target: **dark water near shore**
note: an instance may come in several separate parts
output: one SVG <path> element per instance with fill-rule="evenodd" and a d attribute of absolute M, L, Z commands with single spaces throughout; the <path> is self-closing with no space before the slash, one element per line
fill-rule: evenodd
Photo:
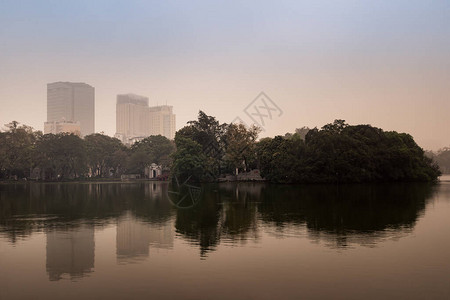
<path fill-rule="evenodd" d="M 159 182 L 124 183 L 0 184 L 0 299 L 138 299 L 142 298 L 167 299 L 362 299 L 450 299 L 450 177 L 444 177 L 438 185 L 414 184 L 285 186 L 247 183 L 194 186 L 172 186 Z"/>

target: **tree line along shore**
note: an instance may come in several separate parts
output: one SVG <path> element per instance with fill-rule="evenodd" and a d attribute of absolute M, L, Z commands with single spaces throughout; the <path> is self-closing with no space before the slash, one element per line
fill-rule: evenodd
<path fill-rule="evenodd" d="M 138 174 L 145 178 L 145 168 L 155 163 L 162 171 L 163 177 L 176 178 L 180 181 L 207 182 L 219 181 L 228 175 L 256 172 L 268 182 L 279 183 L 338 183 L 436 181 L 441 174 L 437 161 L 448 154 L 446 150 L 433 155 L 424 151 L 409 134 L 383 130 L 369 125 L 349 125 L 343 120 L 337 120 L 320 128 L 309 129 L 305 127 L 284 135 L 258 139 L 260 129 L 255 126 L 247 127 L 242 124 L 231 124 L 221 123 L 215 118 L 200 111 L 197 120 L 189 121 L 186 126 L 177 131 L 173 141 L 161 136 L 150 136 L 127 147 L 117 139 L 98 133 L 82 137 L 72 134 L 46 134 L 14 121 L 6 125 L 6 129 L 0 133 L 0 180 L 25 179 L 37 178 L 52 181 L 106 179 L 118 178 L 127 174 Z"/>

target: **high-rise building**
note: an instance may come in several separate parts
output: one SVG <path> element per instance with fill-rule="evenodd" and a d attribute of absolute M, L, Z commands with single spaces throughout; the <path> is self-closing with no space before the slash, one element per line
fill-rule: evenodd
<path fill-rule="evenodd" d="M 116 137 L 126 144 L 131 144 L 136 141 L 140 140 L 151 135 L 161 135 L 166 137 L 169 139 L 173 139 L 175 135 L 175 117 L 172 106 L 167 106 L 167 105 L 151 107 L 148 106 L 148 98 L 146 97 L 133 94 L 123 94 L 117 96 L 116 113 Z"/>
<path fill-rule="evenodd" d="M 44 133 L 46 134 L 71 133 L 80 136 L 81 134 L 81 129 L 80 122 L 61 121 L 59 122 L 53 121 L 55 122 L 45 122 L 44 125 Z"/>
<path fill-rule="evenodd" d="M 175 135 L 175 116 L 173 113 L 173 106 L 161 105 L 163 106 L 155 106 L 149 108 L 150 116 L 150 135 L 157 135 L 159 134 L 166 137 L 170 139 L 174 139 Z"/>
<path fill-rule="evenodd" d="M 127 140 L 139 138 L 143 138 L 149 135 L 148 122 L 149 122 L 148 107 L 148 99 L 149 98 L 133 94 L 126 94 L 122 95 L 117 95 L 116 112 L 116 136 L 124 142 Z"/>
<path fill-rule="evenodd" d="M 95 88 L 85 83 L 59 82 L 47 84 L 47 122 L 79 122 L 82 136 L 88 135 L 95 132 Z"/>

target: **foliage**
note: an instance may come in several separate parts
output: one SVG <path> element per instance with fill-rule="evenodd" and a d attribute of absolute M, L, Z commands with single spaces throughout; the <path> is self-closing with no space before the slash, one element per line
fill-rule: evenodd
<path fill-rule="evenodd" d="M 5 132 L 0 132 L 0 177 L 10 178 L 15 177 L 23 178 L 24 177 L 28 177 L 33 164 L 32 157 L 34 150 L 34 146 L 36 139 L 38 139 L 41 134 L 40 132 L 33 132 L 31 127 L 24 125 L 19 126 L 18 121 L 13 121 L 6 125 L 7 129 Z"/>
<path fill-rule="evenodd" d="M 405 133 L 387 132 L 369 125 L 350 126 L 342 120 L 337 120 L 333 123 L 323 126 L 321 130 L 315 129 L 310 130 L 305 138 L 305 142 L 279 137 L 261 140 L 257 146 L 257 153 L 261 168 L 261 174 L 270 181 L 287 183 L 302 182 L 326 182 L 330 183 L 351 182 L 398 181 L 435 181 L 440 174 L 439 168 L 429 158 L 424 155 L 424 151 L 416 144 L 411 136 Z"/>
<path fill-rule="evenodd" d="M 223 157 L 225 154 L 225 137 L 228 125 L 224 123 L 220 124 L 214 117 L 206 115 L 203 111 L 199 111 L 198 120 L 188 122 L 188 125 L 176 132 L 175 142 L 178 150 L 178 138 L 182 137 L 190 139 L 200 145 L 201 149 L 205 156 L 204 166 L 211 177 L 218 177 L 222 172 L 224 165 Z M 196 156 L 196 153 L 192 154 Z"/>
<path fill-rule="evenodd" d="M 227 129 L 225 136 L 226 146 L 224 159 L 232 168 L 237 169 L 242 168 L 247 171 L 252 161 L 255 161 L 255 142 L 260 130 L 259 128 L 253 125 L 252 127 L 248 128 L 242 124 L 230 124 Z"/>
<path fill-rule="evenodd" d="M 448 174 L 450 174 L 450 150 L 449 146 L 439 150 L 435 153 L 434 152 L 430 152 L 426 153 L 429 157 L 433 159 L 439 166 L 443 173 Z"/>
<path fill-rule="evenodd" d="M 190 179 L 193 181 L 200 181 L 205 179 L 205 175 L 207 170 L 206 155 L 203 153 L 201 145 L 195 141 L 189 138 L 177 135 L 175 138 L 175 142 L 177 146 L 176 151 L 172 154 L 173 161 L 173 165 L 172 172 L 174 177 L 183 182 L 186 180 Z"/>
<path fill-rule="evenodd" d="M 47 134 L 37 141 L 36 146 L 36 157 L 35 155 L 36 166 L 43 170 L 46 178 L 52 180 L 56 179 L 77 178 L 87 173 L 87 158 L 85 144 L 81 138 L 73 134 Z"/>
<path fill-rule="evenodd" d="M 44 135 L 39 131 L 35 131 L 30 127 L 14 121 L 6 125 L 6 130 L 0 133 L 0 179 L 39 178 L 47 180 L 57 180 L 74 179 L 82 177 L 100 177 L 105 178 L 118 177 L 122 174 L 131 172 L 144 174 L 144 169 L 153 162 L 167 169 L 171 164 L 171 154 L 175 149 L 173 142 L 162 136 L 150 136 L 128 148 L 117 139 L 101 134 L 92 134 L 82 138 L 73 134 L 48 134 Z"/>
<path fill-rule="evenodd" d="M 255 126 L 248 128 L 241 124 L 222 124 L 214 117 L 206 115 L 203 111 L 199 111 L 198 120 L 188 122 L 188 125 L 177 131 L 175 140 L 177 151 L 181 146 L 183 151 L 187 151 L 185 138 L 199 145 L 204 159 L 198 169 L 204 169 L 205 173 L 203 176 L 193 176 L 193 178 L 203 178 L 203 180 L 216 180 L 221 174 L 235 172 L 235 170 L 248 170 L 252 167 L 256 167 L 255 144 L 260 129 Z M 178 173 L 177 167 L 182 164 L 178 161 L 184 158 L 177 154 L 174 158 L 175 173 Z M 194 157 L 198 157 L 199 155 L 197 147 L 189 147 L 193 152 L 188 154 Z"/>
<path fill-rule="evenodd" d="M 85 137 L 86 150 L 88 158 L 88 163 L 93 176 L 108 177 L 112 174 L 119 175 L 124 171 L 127 162 L 126 157 L 126 147 L 117 139 L 101 134 L 92 134 Z"/>
<path fill-rule="evenodd" d="M 268 138 L 263 139 L 256 144 L 256 152 L 262 174 L 266 179 L 272 182 L 291 182 L 291 178 L 302 178 L 303 174 L 300 172 L 304 168 L 302 164 L 304 163 L 305 143 L 299 138 L 288 139 L 278 136 L 272 139 Z"/>
<path fill-rule="evenodd" d="M 174 143 L 165 137 L 160 135 L 155 136 L 150 136 L 132 145 L 131 150 L 133 154 L 131 156 L 131 168 L 134 169 L 138 168 L 142 169 L 144 167 L 153 163 L 155 163 L 162 166 L 162 168 L 169 168 L 171 163 L 170 156 L 174 151 L 175 149 Z"/>
<path fill-rule="evenodd" d="M 256 141 L 259 131 L 257 127 L 248 128 L 241 124 L 223 124 L 200 110 L 197 121 L 193 121 L 177 132 L 174 142 L 162 136 L 150 136 L 128 148 L 121 144 L 119 140 L 100 134 L 92 134 L 83 139 L 74 134 L 43 134 L 15 121 L 6 125 L 7 129 L 0 133 L 0 179 L 14 179 L 31 177 L 31 171 L 40 170 L 41 175 L 36 177 L 52 180 L 74 179 L 87 176 L 108 177 L 117 177 L 124 173 L 144 173 L 145 168 L 154 162 L 181 179 L 191 178 L 196 181 L 216 180 L 222 174 L 259 168 L 261 175 L 271 182 L 290 183 L 316 183 L 321 182 L 334 183 L 357 182 L 402 181 L 435 181 L 440 174 L 439 166 L 424 153 L 409 134 L 383 130 L 367 125 L 350 126 L 343 120 L 338 120 L 319 129 L 300 128 L 295 133 Z M 450 161 L 450 149 L 445 148 L 433 156 L 445 171 Z"/>
<path fill-rule="evenodd" d="M 311 129 L 305 126 L 304 126 L 300 128 L 298 128 L 295 130 L 295 134 L 296 134 L 303 140 L 305 140 L 305 138 L 307 134 Z"/>

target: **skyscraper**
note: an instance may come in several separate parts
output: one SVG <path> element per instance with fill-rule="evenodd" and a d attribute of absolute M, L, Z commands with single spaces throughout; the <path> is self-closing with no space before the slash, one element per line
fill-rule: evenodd
<path fill-rule="evenodd" d="M 59 82 L 47 84 L 47 122 L 79 122 L 82 136 L 88 135 L 95 132 L 95 88 L 85 83 Z"/>
<path fill-rule="evenodd" d="M 81 134 L 81 129 L 80 122 L 75 122 L 61 121 L 57 122 L 56 121 L 52 122 L 45 122 L 44 125 L 44 133 L 47 134 L 69 133 L 74 134 L 80 136 Z"/>
<path fill-rule="evenodd" d="M 149 108 L 150 116 L 150 135 L 161 135 L 166 137 L 169 139 L 174 139 L 175 133 L 175 116 L 173 113 L 173 106 L 163 105 L 161 106 L 155 106 Z"/>
<path fill-rule="evenodd" d="M 166 137 L 169 139 L 173 139 L 175 135 L 175 117 L 172 106 L 167 106 L 167 105 L 151 107 L 148 106 L 148 98 L 146 97 L 133 94 L 124 94 L 120 95 L 117 95 L 116 114 L 116 137 L 126 144 L 130 144 L 136 141 L 152 135 L 161 135 Z"/>
<path fill-rule="evenodd" d="M 148 124 L 149 120 L 148 109 L 148 98 L 146 97 L 133 94 L 124 94 L 122 95 L 117 95 L 116 114 L 116 136 L 124 142 L 128 142 L 128 140 L 149 136 L 149 131 Z"/>

